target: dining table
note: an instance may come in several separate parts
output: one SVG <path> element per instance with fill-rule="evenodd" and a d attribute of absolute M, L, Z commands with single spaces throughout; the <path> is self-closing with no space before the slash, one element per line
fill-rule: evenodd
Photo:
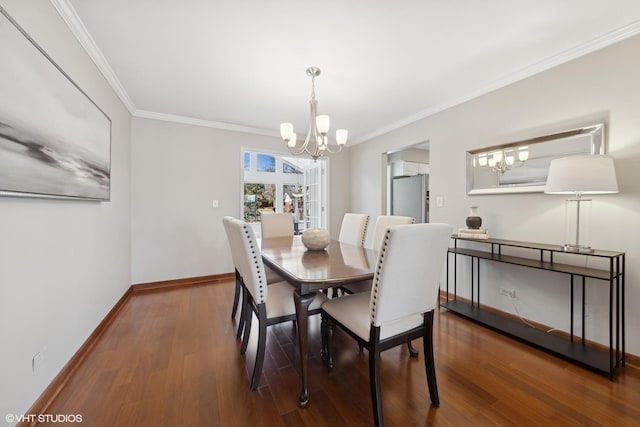
<path fill-rule="evenodd" d="M 333 240 L 329 244 L 324 250 L 308 250 L 302 242 L 301 236 L 274 237 L 261 239 L 261 251 L 264 264 L 270 268 L 294 287 L 293 296 L 296 315 L 302 388 L 299 398 L 299 404 L 303 409 L 309 403 L 308 384 L 308 309 L 317 292 L 339 287 L 343 285 L 373 279 L 375 266 L 377 258 L 377 251 Z"/>

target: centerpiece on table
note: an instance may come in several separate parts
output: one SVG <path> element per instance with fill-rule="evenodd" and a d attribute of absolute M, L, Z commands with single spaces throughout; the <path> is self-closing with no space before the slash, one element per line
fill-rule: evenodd
<path fill-rule="evenodd" d="M 317 251 L 323 250 L 329 245 L 330 241 L 330 237 L 328 229 L 318 228 L 312 228 L 304 231 L 301 238 L 302 242 L 307 249 Z"/>

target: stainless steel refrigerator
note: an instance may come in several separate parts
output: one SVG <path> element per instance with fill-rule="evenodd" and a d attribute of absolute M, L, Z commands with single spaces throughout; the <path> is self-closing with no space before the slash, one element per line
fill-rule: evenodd
<path fill-rule="evenodd" d="M 391 202 L 391 215 L 409 216 L 414 218 L 416 223 L 425 223 L 429 221 L 429 208 L 428 175 L 416 175 L 410 176 L 396 177 L 392 179 Z"/>

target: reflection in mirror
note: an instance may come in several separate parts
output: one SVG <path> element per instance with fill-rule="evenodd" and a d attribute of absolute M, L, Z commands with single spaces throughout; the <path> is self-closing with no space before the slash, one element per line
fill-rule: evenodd
<path fill-rule="evenodd" d="M 467 183 L 467 191 L 468 195 L 485 194 L 535 192 L 542 192 L 545 186 L 550 162 L 555 158 L 580 154 L 604 154 L 604 123 L 585 127 L 522 141 L 467 151 L 466 155 Z"/>

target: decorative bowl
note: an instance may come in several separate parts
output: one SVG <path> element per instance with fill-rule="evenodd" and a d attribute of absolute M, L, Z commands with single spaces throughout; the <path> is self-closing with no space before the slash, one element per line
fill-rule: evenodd
<path fill-rule="evenodd" d="M 317 251 L 323 250 L 329 245 L 330 241 L 330 237 L 328 229 L 318 228 L 312 228 L 303 232 L 301 239 L 303 244 L 308 250 L 312 250 Z"/>

